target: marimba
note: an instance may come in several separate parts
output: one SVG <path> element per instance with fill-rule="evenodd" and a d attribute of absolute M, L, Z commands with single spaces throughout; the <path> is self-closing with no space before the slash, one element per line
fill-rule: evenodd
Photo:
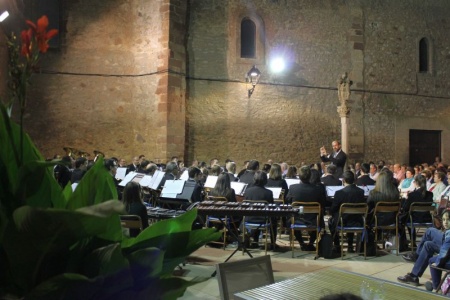
<path fill-rule="evenodd" d="M 236 202 L 214 201 L 203 201 L 197 206 L 198 214 L 205 215 L 216 215 L 239 216 L 255 216 L 278 217 L 289 217 L 299 213 L 299 208 L 294 208 L 289 204 L 281 204 L 273 203 L 269 204 L 263 203 Z"/>

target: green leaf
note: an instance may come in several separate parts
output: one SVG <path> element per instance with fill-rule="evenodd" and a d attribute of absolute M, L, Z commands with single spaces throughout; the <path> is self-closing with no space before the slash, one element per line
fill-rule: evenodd
<path fill-rule="evenodd" d="M 143 286 L 148 282 L 154 280 L 159 277 L 163 268 L 164 256 L 164 252 L 159 249 L 155 248 L 145 248 L 133 252 L 129 255 L 127 257 L 130 263 L 130 267 L 135 281 L 136 286 Z"/>
<path fill-rule="evenodd" d="M 79 240 L 86 237 L 107 235 L 107 231 L 110 227 L 111 217 L 99 217 L 93 214 L 74 211 L 51 209 L 39 209 L 25 206 L 16 210 L 13 215 L 14 221 L 8 223 L 4 238 L 9 242 L 2 244 L 11 266 L 10 272 L 15 283 L 22 292 L 28 291 L 37 284 L 64 271 L 67 264 L 70 247 Z M 120 223 L 116 214 L 117 222 Z"/>

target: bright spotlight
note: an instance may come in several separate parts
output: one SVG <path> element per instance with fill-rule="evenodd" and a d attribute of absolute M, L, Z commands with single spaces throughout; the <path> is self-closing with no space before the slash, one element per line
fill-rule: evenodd
<path fill-rule="evenodd" d="M 274 59 L 273 59 L 270 65 L 272 71 L 276 73 L 282 72 L 283 71 L 285 67 L 285 63 L 283 59 L 281 58 L 276 58 Z"/>
<path fill-rule="evenodd" d="M 8 11 L 4 11 L 0 16 L 0 22 L 3 22 L 9 15 Z"/>

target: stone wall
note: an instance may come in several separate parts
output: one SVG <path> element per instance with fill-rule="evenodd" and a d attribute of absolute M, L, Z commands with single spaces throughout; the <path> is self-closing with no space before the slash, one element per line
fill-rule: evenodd
<path fill-rule="evenodd" d="M 447 37 L 450 25 L 450 3 L 445 0 L 426 1 L 312 0 L 228 0 L 164 0 L 142 1 L 135 0 L 73 1 L 65 0 L 63 7 L 62 46 L 59 51 L 49 53 L 42 62 L 44 73 L 34 75 L 25 127 L 45 157 L 61 152 L 64 145 L 90 152 L 99 150 L 110 156 L 130 158 L 141 153 L 152 160 L 164 161 L 174 154 L 188 161 L 231 158 L 240 164 L 247 159 L 286 161 L 293 164 L 318 162 L 319 148 L 323 145 L 330 149 L 332 141 L 341 137 L 341 121 L 338 114 L 337 79 L 346 71 L 353 82 L 350 104 L 348 151 L 351 161 L 385 160 L 389 162 L 408 163 L 409 129 L 425 129 L 442 130 L 442 157 L 449 162 L 449 148 L 450 84 L 448 80 L 450 69 L 450 43 Z M 257 24 L 256 58 L 240 59 L 240 21 L 247 16 Z M 423 36 L 430 41 L 430 73 L 418 73 L 418 43 Z M 252 86 L 245 82 L 245 75 L 254 64 L 263 74 L 250 99 L 246 91 Z M 271 59 L 278 56 L 285 57 L 288 66 L 283 73 L 276 74 L 269 69 Z"/>

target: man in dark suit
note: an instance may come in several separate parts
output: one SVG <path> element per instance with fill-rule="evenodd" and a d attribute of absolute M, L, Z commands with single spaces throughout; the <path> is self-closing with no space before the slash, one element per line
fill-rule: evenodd
<path fill-rule="evenodd" d="M 341 205 L 345 203 L 366 203 L 364 196 L 364 192 L 361 188 L 357 187 L 354 183 L 354 174 L 350 171 L 344 171 L 343 176 L 344 188 L 338 191 L 336 191 L 332 205 L 330 209 L 330 213 L 332 216 L 329 220 L 329 228 L 332 235 L 335 234 L 337 223 L 338 225 L 339 212 Z M 344 215 L 343 218 L 344 226 L 363 226 L 363 220 L 360 215 Z M 348 252 L 354 252 L 353 243 L 354 233 L 347 233 Z M 335 246 L 339 247 L 339 238 L 336 233 L 334 241 Z"/>
<path fill-rule="evenodd" d="M 337 167 L 334 165 L 331 164 L 326 167 L 326 172 L 325 176 L 321 177 L 320 181 L 326 186 L 342 186 L 342 184 L 341 180 L 335 178 L 334 175 L 336 172 Z"/>
<path fill-rule="evenodd" d="M 269 203 L 273 203 L 273 192 L 270 190 L 265 188 L 268 179 L 266 173 L 261 171 L 255 171 L 254 174 L 253 182 L 252 186 L 246 189 L 244 195 L 244 200 L 263 200 Z M 270 235 L 272 244 L 271 248 L 274 249 L 276 248 L 276 239 L 277 223 L 276 218 L 271 218 L 271 226 Z M 264 224 L 266 221 L 266 217 L 246 217 L 245 220 L 252 223 Z M 254 229 L 251 235 L 255 243 L 258 243 L 260 229 Z"/>
<path fill-rule="evenodd" d="M 175 180 L 177 179 L 178 171 L 178 167 L 176 163 L 174 162 L 169 162 L 166 167 L 165 172 L 165 174 L 161 181 L 159 186 L 158 189 L 162 189 L 163 188 L 166 181 L 169 180 Z"/>
<path fill-rule="evenodd" d="M 336 141 L 332 141 L 333 154 L 328 154 L 324 146 L 323 145 L 320 149 L 321 160 L 324 162 L 330 162 L 335 165 L 336 165 L 337 169 L 335 174 L 335 178 L 339 178 L 341 177 L 346 163 L 347 155 L 342 151 L 340 142 Z"/>
<path fill-rule="evenodd" d="M 138 158 L 137 156 L 133 158 L 132 164 L 128 165 L 126 172 L 127 175 L 130 172 L 137 172 L 139 167 L 139 156 Z"/>
<path fill-rule="evenodd" d="M 363 163 L 361 166 L 361 175 L 357 178 L 356 183 L 357 186 L 364 186 L 375 185 L 376 182 L 369 176 L 370 166 L 368 163 Z"/>
<path fill-rule="evenodd" d="M 239 182 L 242 182 L 248 184 L 248 186 L 247 188 L 251 187 L 253 185 L 254 181 L 255 172 L 259 170 L 259 161 L 255 160 L 251 160 L 248 164 L 245 173 L 242 174 L 239 178 Z"/>
<path fill-rule="evenodd" d="M 290 186 L 289 191 L 286 197 L 286 201 L 290 203 L 295 202 L 317 202 L 321 204 L 322 210 L 322 216 L 320 220 L 320 227 L 324 229 L 324 222 L 323 218 L 326 198 L 325 190 L 318 185 L 310 184 L 311 171 L 309 166 L 302 166 L 299 171 L 300 184 L 294 184 Z M 307 246 L 303 240 L 301 231 L 294 231 L 295 236 L 303 251 L 315 251 L 314 243 L 316 239 L 316 232 L 309 232 L 310 240 Z M 304 222 L 310 224 L 316 225 L 317 219 L 317 214 L 305 214 L 303 218 L 295 221 L 300 223 Z"/>

